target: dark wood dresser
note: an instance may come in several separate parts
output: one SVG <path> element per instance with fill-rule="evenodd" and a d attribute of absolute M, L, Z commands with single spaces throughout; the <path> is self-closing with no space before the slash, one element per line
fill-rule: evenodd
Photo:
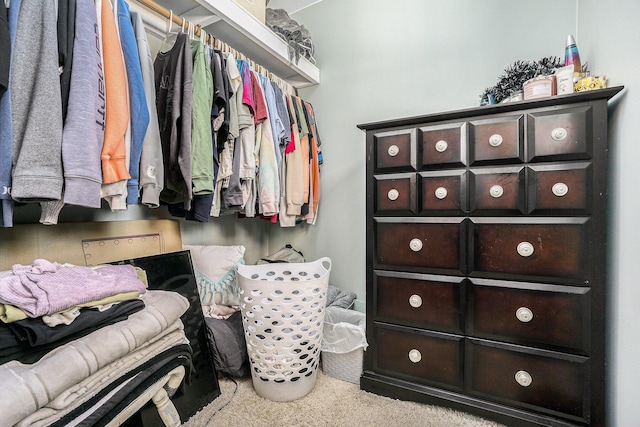
<path fill-rule="evenodd" d="M 605 426 L 605 300 L 606 276 L 607 120 L 608 100 L 622 90 L 622 86 L 588 92 L 358 125 L 367 133 L 367 336 L 369 344 L 360 388 L 391 397 L 451 407 L 512 425 L 566 426 Z"/>

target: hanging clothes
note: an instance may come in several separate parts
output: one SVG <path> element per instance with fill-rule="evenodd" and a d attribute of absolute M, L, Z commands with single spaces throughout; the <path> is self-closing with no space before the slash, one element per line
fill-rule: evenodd
<path fill-rule="evenodd" d="M 191 40 L 193 60 L 192 129 L 192 137 L 191 144 L 193 202 L 192 209 L 186 214 L 186 218 L 200 222 L 208 222 L 213 198 L 214 182 L 213 149 L 213 137 L 211 125 L 211 113 L 213 105 L 213 78 L 210 65 L 207 60 L 204 44 L 199 40 Z"/>
<path fill-rule="evenodd" d="M 302 130 L 299 124 L 295 102 L 292 96 L 286 94 L 287 104 L 292 116 L 291 129 L 291 142 L 287 147 L 285 154 L 285 161 L 287 162 L 286 191 L 287 206 L 286 211 L 288 215 L 300 215 L 302 207 L 304 203 L 304 182 L 303 161 L 300 137 Z"/>
<path fill-rule="evenodd" d="M 77 4 L 74 27 L 77 29 L 72 66 L 75 71 L 71 74 L 67 118 L 64 124 L 62 143 L 62 155 L 64 170 L 64 203 L 92 208 L 99 208 L 101 203 L 100 194 L 102 175 L 100 156 L 102 150 L 104 134 L 105 99 L 104 75 L 102 66 L 101 51 L 97 29 L 97 16 L 95 6 L 89 2 L 82 1 Z M 46 202 L 41 204 L 43 212 L 41 222 L 45 224 L 56 224 L 63 204 L 56 202 Z"/>
<path fill-rule="evenodd" d="M 151 208 L 156 208 L 160 206 L 160 194 L 164 186 L 164 169 L 156 103 L 156 94 L 154 78 L 153 62 L 142 18 L 138 12 L 130 11 L 131 18 L 138 49 L 139 58 L 146 103 L 149 114 L 149 123 L 143 139 L 139 170 L 139 191 L 141 195 L 141 204 Z"/>
<path fill-rule="evenodd" d="M 39 202 L 42 208 L 41 223 L 55 224 L 64 205 L 100 208 L 103 198 L 113 211 L 128 209 L 127 205 L 141 203 L 149 207 L 167 206 L 169 214 L 203 223 L 210 217 L 234 213 L 241 217 L 259 217 L 286 227 L 315 221 L 320 194 L 319 167 L 323 160 L 312 106 L 298 97 L 294 89 L 226 46 L 223 52 L 180 32 L 171 48 L 152 59 L 141 15 L 130 11 L 126 0 L 35 2 L 13 1 L 8 13 L 3 1 L 0 11 L 0 100 L 0 226 L 12 226 L 14 202 Z"/>
<path fill-rule="evenodd" d="M 310 131 L 311 131 L 312 140 L 310 144 L 311 151 L 310 174 L 310 188 L 312 197 L 309 199 L 312 203 L 312 209 L 310 209 L 310 218 L 307 219 L 309 223 L 315 224 L 316 216 L 317 215 L 321 192 L 320 169 L 321 160 L 320 159 L 320 147 L 321 143 L 317 128 L 317 124 L 314 111 L 312 105 L 306 101 L 304 105 L 308 113 Z"/>
<path fill-rule="evenodd" d="M 76 0 L 57 0 L 58 13 L 57 24 L 58 57 L 59 61 L 61 97 L 62 107 L 62 115 L 63 123 L 66 119 L 70 87 L 70 82 L 72 70 L 72 64 L 74 49 L 75 36 L 76 32 L 75 28 L 76 16 Z"/>
<path fill-rule="evenodd" d="M 271 112 L 268 108 L 271 93 L 269 92 L 270 84 L 267 85 L 265 76 L 259 76 L 262 99 L 262 101 L 267 107 L 267 119 L 261 123 L 259 154 L 258 192 L 259 204 L 259 210 L 260 214 L 269 217 L 276 215 L 279 211 L 280 180 L 278 174 L 278 167 L 273 132 L 273 128 L 270 116 Z"/>
<path fill-rule="evenodd" d="M 309 140 L 309 129 L 302 105 L 302 100 L 296 96 L 291 98 L 292 99 L 296 113 L 297 120 L 299 125 L 300 150 L 301 150 L 300 156 L 302 176 L 303 202 L 300 212 L 300 216 L 304 216 L 308 213 L 309 193 L 309 173 L 310 175 L 309 166 L 310 159 Z"/>
<path fill-rule="evenodd" d="M 9 32 L 7 8 L 3 0 L 0 4 L 0 100 L 8 88 L 9 82 L 11 48 L 11 38 Z"/>
<path fill-rule="evenodd" d="M 112 210 L 126 210 L 127 180 L 130 180 L 128 154 L 130 150 L 130 108 L 125 64 L 116 21 L 117 2 L 114 9 L 110 0 L 101 0 L 100 4 L 99 19 L 101 29 L 103 60 L 105 75 L 106 103 L 106 112 L 104 142 L 101 157 L 102 161 L 103 183 L 101 189 L 101 195 L 109 204 Z"/>
<path fill-rule="evenodd" d="M 21 0 L 12 0 L 12 8 L 9 8 L 7 20 L 7 34 L 1 34 L 4 46 L 9 36 L 9 45 L 7 51 L 3 48 L 0 52 L 0 56 L 4 56 L 0 66 L 3 70 L 5 66 L 7 75 L 4 95 L 0 97 L 0 226 L 5 227 L 13 227 L 13 217 L 14 201 L 11 197 L 12 148 L 11 98 L 11 75 L 10 71 L 12 62 L 13 46 L 21 2 Z M 0 33 L 4 25 L 2 20 L 0 20 Z M 1 2 L 3 6 L 5 2 Z"/>
<path fill-rule="evenodd" d="M 11 113 L 13 165 L 11 195 L 15 201 L 26 202 L 42 200 L 61 200 L 63 177 L 61 153 L 62 135 L 62 119 L 60 83 L 58 70 L 56 10 L 53 2 L 40 2 L 27 1 L 21 2 L 12 55 L 11 74 Z"/>
<path fill-rule="evenodd" d="M 128 167 L 130 177 L 127 182 L 127 189 L 126 204 L 137 204 L 139 197 L 140 160 L 142 151 L 143 142 L 149 123 L 149 112 L 147 104 L 140 63 L 140 56 L 128 4 L 123 0 L 116 0 L 119 36 L 123 54 L 128 86 L 130 113 L 130 145 Z"/>
<path fill-rule="evenodd" d="M 165 204 L 182 203 L 185 210 L 190 210 L 193 196 L 191 185 L 191 117 L 192 89 L 192 76 L 193 72 L 191 46 L 188 35 L 184 33 L 179 33 L 173 46 L 168 52 L 159 52 L 154 62 L 154 77 L 156 86 L 157 108 L 165 170 L 165 185 L 160 197 L 161 201 Z"/>

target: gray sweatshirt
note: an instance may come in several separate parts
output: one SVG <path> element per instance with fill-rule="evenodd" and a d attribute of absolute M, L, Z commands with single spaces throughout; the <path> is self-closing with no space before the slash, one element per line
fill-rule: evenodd
<path fill-rule="evenodd" d="M 102 174 L 100 157 L 104 135 L 105 95 L 104 75 L 98 40 L 96 9 L 92 2 L 79 1 L 76 7 L 76 29 L 68 111 L 67 118 L 64 127 L 62 148 L 65 182 L 64 202 L 68 204 L 97 208 L 101 207 L 100 192 Z"/>
<path fill-rule="evenodd" d="M 12 143 L 12 196 L 14 200 L 23 202 L 61 199 L 63 183 L 63 177 L 61 151 L 62 137 L 62 115 L 60 83 L 58 70 L 56 9 L 54 1 L 26 1 L 21 4 L 14 44 L 11 83 L 12 125 L 13 132 Z"/>

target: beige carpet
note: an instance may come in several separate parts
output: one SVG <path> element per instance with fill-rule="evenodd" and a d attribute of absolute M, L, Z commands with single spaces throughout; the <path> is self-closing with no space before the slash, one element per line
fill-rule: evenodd
<path fill-rule="evenodd" d="M 238 380 L 237 391 L 236 386 L 230 379 L 220 379 L 222 395 L 188 420 L 183 426 L 192 427 L 234 426 L 251 427 L 278 426 L 288 427 L 335 426 L 368 426 L 439 427 L 500 427 L 500 424 L 481 419 L 468 414 L 437 407 L 387 398 L 360 390 L 358 385 L 336 379 L 326 375 L 319 371 L 316 384 L 313 390 L 303 398 L 289 402 L 275 402 L 259 397 L 254 391 L 251 379 Z"/>

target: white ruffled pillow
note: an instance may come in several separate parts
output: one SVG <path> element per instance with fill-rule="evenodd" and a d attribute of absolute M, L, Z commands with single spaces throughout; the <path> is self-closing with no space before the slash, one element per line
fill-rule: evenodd
<path fill-rule="evenodd" d="M 197 285 L 200 296 L 201 304 L 205 306 L 219 305 L 236 306 L 240 305 L 239 289 L 235 272 L 235 265 L 244 263 L 245 247 L 240 245 L 229 246 L 207 245 L 183 245 L 183 249 L 190 251 Z"/>

